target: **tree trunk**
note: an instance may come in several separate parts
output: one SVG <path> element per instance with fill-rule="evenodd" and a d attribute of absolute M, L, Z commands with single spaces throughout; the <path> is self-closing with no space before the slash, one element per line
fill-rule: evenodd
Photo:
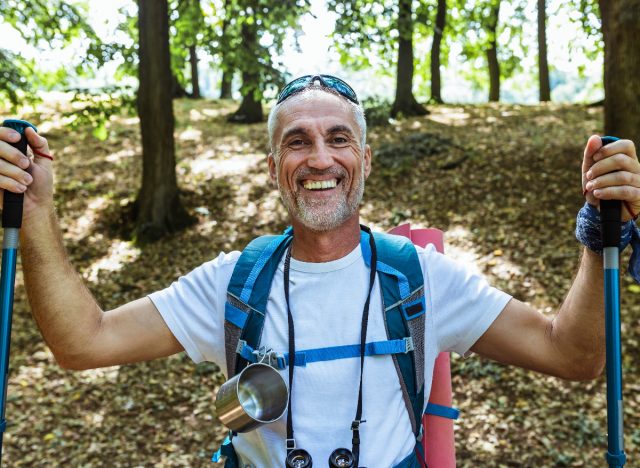
<path fill-rule="evenodd" d="M 605 97 L 604 108 L 605 134 L 633 140 L 636 146 L 640 148 L 640 114 L 638 110 L 640 103 L 640 61 L 637 42 L 640 35 L 640 0 L 621 0 L 614 2 L 606 0 L 600 0 L 604 41 L 604 81 Z"/>
<path fill-rule="evenodd" d="M 416 100 L 412 92 L 412 87 L 414 70 L 413 57 L 413 44 L 412 40 L 413 28 L 411 0 L 399 0 L 398 32 L 399 32 L 398 42 L 399 46 L 397 68 L 397 79 L 395 100 L 392 107 L 391 116 L 395 117 L 399 114 L 406 116 L 425 115 L 429 112 L 420 104 Z"/>
<path fill-rule="evenodd" d="M 198 66 L 198 60 L 196 47 L 197 46 L 193 45 L 189 47 L 191 74 L 192 94 L 191 92 L 190 98 L 197 99 L 201 98 L 200 93 L 199 83 Z"/>
<path fill-rule="evenodd" d="M 223 71 L 222 76 L 220 90 L 220 99 L 232 99 L 232 79 L 233 73 L 228 71 Z"/>
<path fill-rule="evenodd" d="M 488 24 L 489 44 L 486 53 L 488 65 L 490 83 L 489 98 L 489 102 L 498 102 L 500 99 L 500 66 L 497 55 L 497 30 L 500 6 L 500 1 L 498 1 L 492 6 Z"/>
<path fill-rule="evenodd" d="M 430 66 L 431 70 L 431 100 L 439 104 L 443 103 L 441 95 L 440 53 L 441 43 L 446 22 L 446 17 L 447 5 L 446 0 L 438 0 L 437 10 L 433 41 L 431 52 L 431 62 Z"/>
<path fill-rule="evenodd" d="M 261 102 L 259 85 L 260 81 L 258 55 L 257 47 L 260 47 L 257 40 L 257 31 L 254 23 L 250 25 L 245 23 L 242 27 L 243 48 L 245 48 L 245 56 L 251 58 L 251 62 L 247 63 L 246 60 L 243 64 L 242 79 L 243 98 L 240 106 L 236 112 L 229 117 L 229 121 L 240 123 L 255 123 L 263 121 L 263 114 Z"/>
<path fill-rule="evenodd" d="M 539 73 L 539 97 L 541 102 L 551 101 L 548 63 L 547 58 L 546 22 L 546 0 L 538 0 L 538 51 Z"/>
<path fill-rule="evenodd" d="M 143 166 L 142 186 L 135 202 L 136 226 L 136 236 L 140 241 L 155 240 L 188 224 L 191 219 L 182 205 L 179 198 L 175 168 L 174 132 L 174 119 L 172 106 L 171 85 L 172 76 L 170 65 L 168 17 L 167 0 L 139 0 L 139 75 L 138 108 L 142 138 Z"/>
<path fill-rule="evenodd" d="M 223 70 L 220 91 L 220 99 L 232 99 L 232 82 L 234 73 L 232 68 L 230 65 L 227 35 L 229 21 L 228 0 L 225 0 L 224 5 L 224 18 L 222 26 L 222 36 L 220 40 L 222 52 L 222 60 L 223 64 L 222 69 Z"/>

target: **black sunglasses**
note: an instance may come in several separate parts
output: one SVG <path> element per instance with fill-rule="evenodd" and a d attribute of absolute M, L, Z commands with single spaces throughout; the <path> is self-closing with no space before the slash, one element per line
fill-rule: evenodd
<path fill-rule="evenodd" d="M 323 75 L 306 75 L 293 80 L 283 87 L 278 96 L 277 104 L 279 104 L 291 96 L 299 92 L 312 85 L 317 80 L 323 87 L 331 89 L 337 92 L 342 96 L 355 103 L 355 104 L 359 104 L 355 91 L 344 81 L 334 76 L 322 74 Z"/>

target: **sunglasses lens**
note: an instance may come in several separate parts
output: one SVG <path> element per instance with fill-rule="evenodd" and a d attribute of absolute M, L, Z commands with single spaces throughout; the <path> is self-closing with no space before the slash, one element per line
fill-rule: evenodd
<path fill-rule="evenodd" d="M 358 100 L 356 95 L 352 88 L 347 83 L 336 77 L 329 75 L 307 75 L 296 79 L 286 85 L 280 92 L 278 96 L 277 103 L 278 104 L 282 102 L 292 95 L 304 89 L 310 85 L 316 80 L 318 80 L 322 86 L 335 90 L 341 95 L 355 103 L 358 104 Z"/>
<path fill-rule="evenodd" d="M 358 102 L 357 97 L 355 93 L 351 87 L 345 82 L 339 78 L 328 75 L 322 75 L 323 80 L 328 87 L 335 90 L 345 97 L 356 103 Z"/>

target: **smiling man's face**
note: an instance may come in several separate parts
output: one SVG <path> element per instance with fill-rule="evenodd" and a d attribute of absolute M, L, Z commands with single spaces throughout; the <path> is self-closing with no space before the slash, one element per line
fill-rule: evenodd
<path fill-rule="evenodd" d="M 369 146 L 361 147 L 360 131 L 355 119 L 352 106 L 342 98 L 323 91 L 316 90 L 290 97 L 279 110 L 273 140 L 274 150 L 278 155 L 270 154 L 268 161 L 271 178 L 277 183 L 284 204 L 291 216 L 313 231 L 326 231 L 335 229 L 353 216 L 358 216 L 358 206 L 363 195 L 365 182 L 371 170 L 371 152 Z"/>

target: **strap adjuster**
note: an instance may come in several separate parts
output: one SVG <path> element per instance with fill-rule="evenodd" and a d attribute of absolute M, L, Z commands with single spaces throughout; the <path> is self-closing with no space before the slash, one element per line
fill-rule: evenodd
<path fill-rule="evenodd" d="M 296 444 L 295 439 L 286 439 L 286 449 L 289 450 L 295 450 L 296 448 Z"/>
<path fill-rule="evenodd" d="M 246 345 L 247 344 L 245 340 L 238 340 L 236 351 L 237 354 L 242 354 L 242 351 Z"/>
<path fill-rule="evenodd" d="M 405 354 L 409 352 L 414 351 L 415 347 L 414 345 L 413 338 L 411 337 L 406 337 L 404 338 L 405 344 L 405 350 L 404 352 Z"/>

